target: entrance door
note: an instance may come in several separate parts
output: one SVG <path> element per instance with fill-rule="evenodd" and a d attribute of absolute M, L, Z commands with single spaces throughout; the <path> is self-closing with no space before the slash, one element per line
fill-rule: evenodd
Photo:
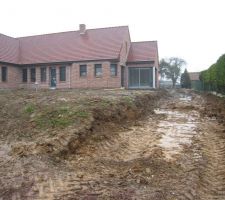
<path fill-rule="evenodd" d="M 121 66 L 121 87 L 124 87 L 125 86 L 124 82 L 125 78 L 125 67 L 123 66 Z"/>
<path fill-rule="evenodd" d="M 56 68 L 50 68 L 50 87 L 52 88 L 56 88 Z"/>

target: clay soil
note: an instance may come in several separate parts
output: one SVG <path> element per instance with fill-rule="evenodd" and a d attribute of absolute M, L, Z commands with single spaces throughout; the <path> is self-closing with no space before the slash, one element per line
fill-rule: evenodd
<path fill-rule="evenodd" d="M 188 90 L 154 91 L 95 90 L 91 91 L 87 90 L 41 91 L 37 92 L 20 90 L 22 91 L 0 91 L 0 199 L 48 199 L 117 199 L 188 200 L 198 200 L 225 199 L 225 99 L 208 94 L 198 93 Z"/>

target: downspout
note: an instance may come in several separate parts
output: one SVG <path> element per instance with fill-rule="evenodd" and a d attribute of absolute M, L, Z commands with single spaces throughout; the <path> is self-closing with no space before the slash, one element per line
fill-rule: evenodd
<path fill-rule="evenodd" d="M 69 70 L 70 75 L 69 78 L 70 76 L 69 81 L 69 87 L 71 90 L 71 70 L 72 72 L 71 68 L 72 70 L 72 65 L 70 65 Z"/>
<path fill-rule="evenodd" d="M 19 44 L 18 47 L 18 63 L 20 66 L 21 62 L 20 64 L 21 56 L 21 44 L 19 43 L 21 43 L 19 39 L 17 39 Z M 22 77 L 22 69 L 23 68 L 19 67 L 20 77 Z M 22 79 L 20 79 L 21 81 L 18 80 L 19 85 L 19 89 L 22 85 Z"/>
<path fill-rule="evenodd" d="M 153 73 L 152 71 L 153 79 L 153 88 L 155 88 L 155 77 L 156 79 L 155 74 L 155 66 L 153 66 L 153 71 L 152 69 Z"/>
<path fill-rule="evenodd" d="M 158 68 L 157 73 L 157 88 L 159 88 L 159 73 L 160 69 L 159 62 L 160 64 L 159 59 L 159 55 L 158 46 L 158 42 L 156 39 L 157 51 L 157 70 Z"/>

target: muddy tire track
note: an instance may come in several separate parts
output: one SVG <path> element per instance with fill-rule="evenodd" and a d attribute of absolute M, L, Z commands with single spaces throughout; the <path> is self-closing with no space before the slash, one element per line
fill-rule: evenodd
<path fill-rule="evenodd" d="M 200 115 L 201 110 L 205 109 L 205 103 L 204 99 L 201 95 L 187 91 L 183 92 L 171 91 L 171 97 L 162 100 L 158 109 L 147 117 L 125 125 L 120 124 L 118 128 L 100 128 L 99 132 L 87 141 L 74 153 L 63 157 L 58 156 L 54 161 L 58 168 L 50 170 L 48 165 L 38 169 L 39 165 L 37 160 L 35 175 L 29 174 L 33 183 L 30 187 L 30 190 L 21 194 L 19 190 L 12 196 L 7 196 L 16 199 L 41 199 L 45 200 L 60 199 L 124 199 L 129 200 L 133 199 L 172 200 L 220 200 L 225 199 L 225 128 L 215 120 Z M 26 158 L 23 158 L 28 165 Z"/>
<path fill-rule="evenodd" d="M 104 135 L 112 135 L 108 139 L 99 141 L 97 145 L 94 143 L 85 144 L 87 145 L 78 151 L 78 156 L 81 155 L 85 157 L 90 156 L 90 159 L 107 159 L 115 161 L 124 161 L 124 162 L 133 160 L 138 158 L 142 158 L 150 156 L 153 152 L 154 148 L 157 148 L 157 144 L 160 137 L 156 130 L 157 129 L 155 121 L 152 117 L 148 117 L 145 121 L 139 121 L 134 125 L 130 127 L 126 127 L 116 132 L 111 131 L 109 132 L 104 132 Z"/>
<path fill-rule="evenodd" d="M 214 121 L 208 123 L 208 126 L 202 128 L 204 133 L 200 139 L 200 143 L 202 148 L 203 156 L 205 163 L 205 165 L 200 166 L 201 168 L 200 178 L 202 179 L 200 190 L 200 195 L 201 199 L 205 199 L 212 200 L 216 199 L 219 200 L 225 200 L 225 133 L 225 129 L 221 125 Z"/>

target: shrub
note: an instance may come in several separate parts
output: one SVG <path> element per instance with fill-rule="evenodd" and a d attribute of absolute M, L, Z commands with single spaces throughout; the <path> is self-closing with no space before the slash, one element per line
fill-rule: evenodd
<path fill-rule="evenodd" d="M 201 80 L 203 84 L 204 90 L 216 91 L 221 93 L 225 93 L 225 55 L 224 53 L 217 61 L 217 62 L 209 67 L 208 70 L 202 71 L 200 75 L 200 80 Z"/>

